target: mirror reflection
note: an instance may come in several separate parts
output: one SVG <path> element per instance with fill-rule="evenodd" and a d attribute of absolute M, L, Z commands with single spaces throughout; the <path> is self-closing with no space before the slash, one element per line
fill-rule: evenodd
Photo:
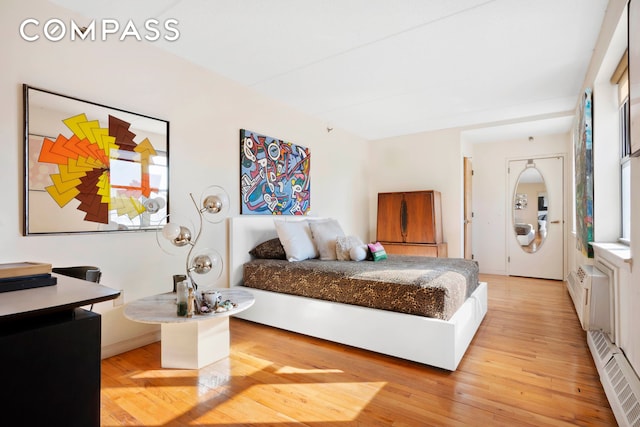
<path fill-rule="evenodd" d="M 519 175 L 513 198 L 513 222 L 514 234 L 521 248 L 528 253 L 534 253 L 541 247 L 547 236 L 547 216 L 548 202 L 546 185 L 540 172 L 532 161 L 529 161 L 528 165 Z"/>

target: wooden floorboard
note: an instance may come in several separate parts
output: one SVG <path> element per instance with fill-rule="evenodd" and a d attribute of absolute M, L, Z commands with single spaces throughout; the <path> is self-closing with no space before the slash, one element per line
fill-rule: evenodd
<path fill-rule="evenodd" d="M 101 426 L 126 426 L 453 426 L 615 426 L 616 422 L 601 385 L 582 330 L 563 282 L 488 275 L 481 275 L 482 280 L 488 282 L 489 311 L 455 373 L 411 362 L 279 330 L 238 319 L 231 319 L 231 356 L 200 370 L 161 369 L 160 364 L 160 344 L 155 343 L 102 361 Z"/>

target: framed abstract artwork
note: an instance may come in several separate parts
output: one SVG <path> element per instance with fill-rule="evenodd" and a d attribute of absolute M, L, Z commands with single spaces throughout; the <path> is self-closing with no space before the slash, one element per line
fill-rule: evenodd
<path fill-rule="evenodd" d="M 24 206 L 23 231 L 25 235 L 153 230 L 163 226 L 169 211 L 169 122 L 119 109 L 32 87 L 23 84 L 24 106 Z"/>
<path fill-rule="evenodd" d="M 593 150 L 592 105 L 592 94 L 590 89 L 586 89 L 578 108 L 576 124 L 574 131 L 575 166 L 576 216 L 576 239 L 577 249 L 589 258 L 593 258 L 593 247 L 588 243 L 594 241 L 594 189 Z"/>
<path fill-rule="evenodd" d="M 248 130 L 240 129 L 240 152 L 241 174 L 240 180 L 241 192 L 241 214 L 256 215 L 307 215 L 310 211 L 310 164 L 311 156 L 308 148 Z"/>

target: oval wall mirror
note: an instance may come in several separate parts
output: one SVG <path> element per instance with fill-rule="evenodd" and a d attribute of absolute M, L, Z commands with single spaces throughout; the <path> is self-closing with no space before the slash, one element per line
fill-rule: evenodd
<path fill-rule="evenodd" d="M 524 170 L 520 172 L 516 185 L 513 197 L 513 212 L 512 219 L 513 223 L 514 235 L 523 251 L 530 253 L 535 253 L 541 246 L 544 242 L 547 236 L 547 216 L 548 202 L 547 191 L 543 176 L 537 168 L 532 160 L 529 161 Z"/>

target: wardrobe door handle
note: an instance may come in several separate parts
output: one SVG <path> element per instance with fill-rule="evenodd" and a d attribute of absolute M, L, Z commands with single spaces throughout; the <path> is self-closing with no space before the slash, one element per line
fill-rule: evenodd
<path fill-rule="evenodd" d="M 406 241 L 407 225 L 408 220 L 407 207 L 406 201 L 403 199 L 401 203 L 400 215 L 401 229 L 401 233 L 403 242 L 405 242 Z"/>

